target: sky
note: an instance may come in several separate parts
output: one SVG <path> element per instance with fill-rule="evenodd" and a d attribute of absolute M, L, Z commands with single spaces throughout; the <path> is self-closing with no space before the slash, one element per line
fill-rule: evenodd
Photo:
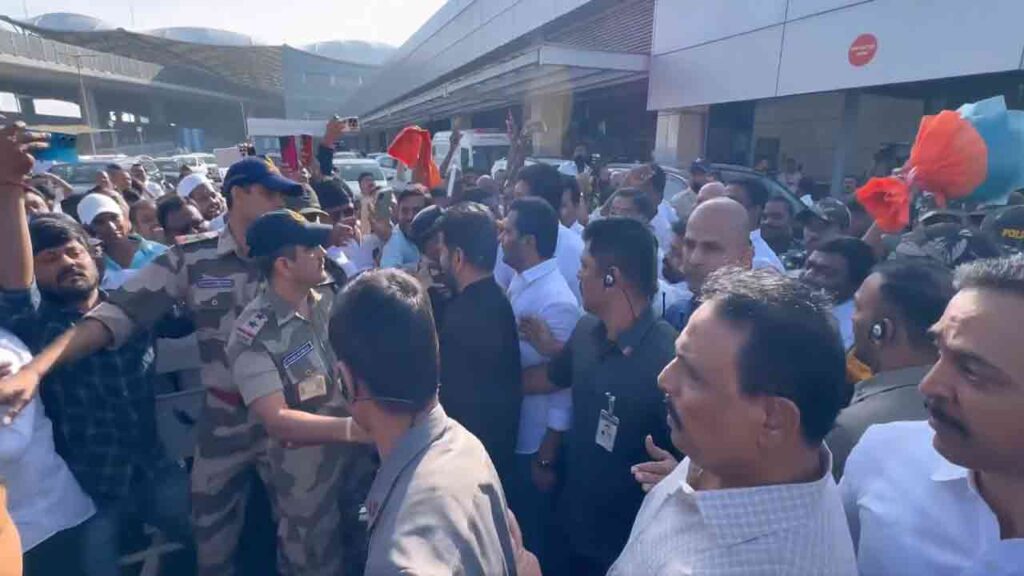
<path fill-rule="evenodd" d="M 93 16 L 118 27 L 134 30 L 179 26 L 219 28 L 250 35 L 266 43 L 298 45 L 327 40 L 363 40 L 400 46 L 444 4 L 446 0 L 175 0 L 104 0 L 0 0 L 0 13 L 18 19 L 53 12 L 72 12 Z"/>

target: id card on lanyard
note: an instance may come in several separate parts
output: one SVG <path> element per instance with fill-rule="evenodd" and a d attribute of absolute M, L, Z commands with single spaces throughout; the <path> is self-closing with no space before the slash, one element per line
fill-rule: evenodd
<path fill-rule="evenodd" d="M 607 410 L 603 409 L 600 412 L 595 438 L 595 443 L 609 452 L 613 452 L 619 424 L 619 418 L 614 413 L 615 396 L 607 392 L 605 395 L 608 400 L 608 406 Z"/>

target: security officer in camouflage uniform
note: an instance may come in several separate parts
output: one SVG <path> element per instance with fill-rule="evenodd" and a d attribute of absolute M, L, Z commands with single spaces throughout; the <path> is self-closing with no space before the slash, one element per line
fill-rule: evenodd
<path fill-rule="evenodd" d="M 230 576 L 236 573 L 236 553 L 245 516 L 244 512 L 258 458 L 267 452 L 266 430 L 246 411 L 241 395 L 230 387 L 231 377 L 225 349 L 239 312 L 261 293 L 260 272 L 249 256 L 244 234 L 250 223 L 265 213 L 283 207 L 285 197 L 301 195 L 302 185 L 283 177 L 269 161 L 250 156 L 232 165 L 223 181 L 229 208 L 226 229 L 181 239 L 177 245 L 138 272 L 66 334 L 54 342 L 41 357 L 47 361 L 36 365 L 40 377 L 57 364 L 80 358 L 106 346 L 117 347 L 164 316 L 177 302 L 184 302 L 194 322 L 200 350 L 202 382 L 207 391 L 202 415 L 197 426 L 197 443 L 191 479 L 193 525 L 195 532 L 200 576 Z M 341 228 L 335 227 L 335 242 L 342 243 Z"/>
<path fill-rule="evenodd" d="M 339 494 L 342 476 L 372 472 L 372 447 L 351 442 L 366 437 L 348 414 L 334 371 L 335 360 L 327 341 L 328 322 L 337 285 L 325 276 L 325 246 L 329 243 L 333 227 L 309 222 L 296 212 L 279 209 L 254 221 L 247 233 L 247 244 L 268 286 L 264 293 L 246 306 L 238 318 L 226 349 L 234 386 L 248 408 L 265 427 L 270 438 L 257 466 L 272 504 L 278 527 L 278 573 L 284 575 L 334 575 L 346 573 L 342 568 L 343 554 L 351 554 L 343 545 Z M 351 527 L 358 519 L 349 517 L 344 524 Z"/>

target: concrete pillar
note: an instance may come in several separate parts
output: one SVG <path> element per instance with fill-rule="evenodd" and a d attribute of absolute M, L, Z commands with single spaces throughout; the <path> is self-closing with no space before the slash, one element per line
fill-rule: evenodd
<path fill-rule="evenodd" d="M 571 94 L 535 96 L 528 101 L 529 113 L 526 117 L 526 124 L 543 121 L 547 128 L 546 132 L 534 132 L 533 137 L 533 156 L 563 157 L 563 144 L 571 118 L 573 102 Z"/>
<path fill-rule="evenodd" d="M 681 167 L 685 167 L 693 160 L 704 155 L 708 113 L 708 107 L 696 107 L 685 109 L 660 111 L 658 115 L 653 159 L 659 163 Z"/>
<path fill-rule="evenodd" d="M 162 126 L 167 124 L 166 104 L 162 99 L 154 97 L 149 97 L 149 104 L 150 108 L 149 115 L 151 125 L 158 125 Z"/>
<path fill-rule="evenodd" d="M 860 107 L 860 93 L 854 90 L 849 90 L 844 93 L 840 124 L 834 151 L 831 182 L 830 187 L 830 195 L 834 197 L 840 196 L 842 192 L 842 184 L 848 162 L 856 145 L 856 133 Z"/>

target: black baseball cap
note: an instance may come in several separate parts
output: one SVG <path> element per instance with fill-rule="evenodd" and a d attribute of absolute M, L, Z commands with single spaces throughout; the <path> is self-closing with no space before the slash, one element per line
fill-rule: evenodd
<path fill-rule="evenodd" d="M 285 199 L 285 205 L 288 209 L 299 213 L 304 216 L 311 215 L 309 214 L 329 216 L 322 208 L 317 193 L 313 187 L 309 185 L 303 185 L 303 192 L 298 196 L 287 196 Z"/>
<path fill-rule="evenodd" d="M 281 248 L 288 246 L 310 246 L 325 245 L 329 243 L 333 226 L 310 223 L 300 214 L 291 210 L 284 209 L 270 212 L 260 217 L 249 226 L 246 236 L 250 257 L 259 257 L 271 254 Z"/>
<path fill-rule="evenodd" d="M 1024 252 L 1024 206 L 1018 205 L 1016 206 L 1008 206 L 995 211 L 987 215 L 981 225 L 981 229 L 1007 248 L 1015 252 Z"/>
<path fill-rule="evenodd" d="M 690 165 L 689 169 L 690 173 L 702 173 L 707 174 L 712 172 L 711 167 L 707 161 L 701 158 L 696 158 Z"/>
<path fill-rule="evenodd" d="M 426 242 L 439 228 L 439 221 L 446 211 L 437 205 L 432 205 L 420 211 L 415 217 L 410 225 L 410 240 L 422 250 Z"/>
<path fill-rule="evenodd" d="M 246 157 L 232 164 L 225 176 L 222 189 L 227 193 L 235 186 L 243 186 L 251 184 L 259 184 L 270 190 L 290 196 L 299 196 L 304 192 L 301 184 L 284 177 L 269 159 L 258 157 Z"/>
<path fill-rule="evenodd" d="M 841 230 L 845 230 L 849 228 L 851 221 L 850 211 L 843 203 L 836 199 L 832 198 L 824 198 L 801 211 L 796 218 L 799 224 L 805 225 L 811 220 L 817 220 L 829 224 L 838 226 Z"/>

